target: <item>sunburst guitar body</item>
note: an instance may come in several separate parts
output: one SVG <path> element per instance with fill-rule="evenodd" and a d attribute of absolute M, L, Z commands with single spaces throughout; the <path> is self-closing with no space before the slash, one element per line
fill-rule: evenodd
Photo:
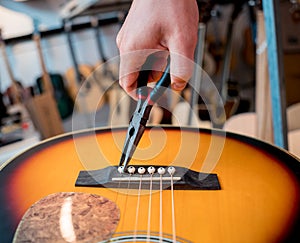
<path fill-rule="evenodd" d="M 105 128 L 76 132 L 46 140 L 24 152 L 2 166 L 0 173 L 0 242 L 28 242 L 28 232 L 34 231 L 30 217 L 38 217 L 36 231 L 30 236 L 37 239 L 30 242 L 51 242 L 50 236 L 43 238 L 43 232 L 52 228 L 59 239 L 52 242 L 205 242 L 255 243 L 286 242 L 300 242 L 300 214 L 299 210 L 300 200 L 300 165 L 298 160 L 284 150 L 262 141 L 231 133 L 226 133 L 220 130 L 170 127 L 148 127 L 145 132 L 130 164 L 137 168 L 134 173 L 120 173 L 117 168 L 127 128 Z M 103 202 L 101 204 L 79 198 L 82 196 Z M 153 174 L 146 172 L 152 166 L 156 170 Z M 55 199 L 59 194 L 65 197 L 63 201 Z M 100 227 L 102 235 L 89 238 L 97 233 Z M 141 166 L 146 170 L 145 174 L 138 174 L 142 171 Z M 57 203 L 57 209 L 52 209 L 53 203 Z M 42 205 L 42 209 L 34 209 L 37 205 Z M 165 169 L 165 175 L 157 173 Z M 98 209 L 100 204 L 109 205 Z M 108 221 L 97 221 L 97 217 L 103 219 Z"/>

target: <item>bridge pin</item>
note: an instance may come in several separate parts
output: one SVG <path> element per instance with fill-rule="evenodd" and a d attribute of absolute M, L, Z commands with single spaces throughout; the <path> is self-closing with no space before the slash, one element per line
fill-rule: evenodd
<path fill-rule="evenodd" d="M 146 170 L 145 169 L 144 167 L 139 167 L 138 170 L 139 175 L 140 174 L 144 174 Z"/>
<path fill-rule="evenodd" d="M 168 172 L 170 175 L 174 175 L 176 170 L 174 167 L 170 167 L 168 168 Z"/>
<path fill-rule="evenodd" d="M 147 170 L 149 174 L 153 175 L 155 172 L 155 168 L 152 166 L 150 166 L 150 168 L 149 166 Z"/>
<path fill-rule="evenodd" d="M 158 168 L 158 173 L 161 175 L 165 174 L 165 168 L 161 167 Z"/>
<path fill-rule="evenodd" d="M 124 173 L 124 166 L 119 166 L 118 168 L 118 172 L 121 174 Z"/>
<path fill-rule="evenodd" d="M 129 166 L 128 169 L 127 169 L 130 174 L 134 174 L 136 169 L 135 168 L 134 166 Z"/>

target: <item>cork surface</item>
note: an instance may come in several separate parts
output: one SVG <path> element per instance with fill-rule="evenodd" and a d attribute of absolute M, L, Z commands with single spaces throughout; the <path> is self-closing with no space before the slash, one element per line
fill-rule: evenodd
<path fill-rule="evenodd" d="M 97 242 L 110 239 L 115 230 L 119 221 L 120 214 L 116 204 L 113 202 L 103 197 L 97 195 L 84 193 L 62 192 L 49 195 L 32 205 L 27 211 L 19 224 L 14 238 L 14 242 L 53 242 L 57 243 L 62 242 Z"/>

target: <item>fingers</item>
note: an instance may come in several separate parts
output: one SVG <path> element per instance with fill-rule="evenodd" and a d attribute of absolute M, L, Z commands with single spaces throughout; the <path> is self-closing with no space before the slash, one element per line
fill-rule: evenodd
<path fill-rule="evenodd" d="M 148 78 L 147 82 L 153 82 L 158 81 L 162 74 L 167 64 L 168 52 L 164 51 L 154 50 L 145 50 L 141 51 L 137 51 L 128 53 L 124 55 L 121 55 L 120 60 L 120 67 L 119 84 L 132 98 L 137 99 L 136 95 L 137 81 L 139 74 L 142 68 L 146 70 L 151 70 L 150 74 Z M 151 54 L 151 61 L 150 65 L 145 66 L 144 64 L 146 60 Z"/>
<path fill-rule="evenodd" d="M 122 88 L 131 96 L 136 99 L 135 91 L 137 86 L 137 83 L 136 83 L 141 67 L 145 61 L 147 57 L 146 53 L 140 52 L 132 52 L 134 53 L 130 53 L 122 55 L 121 54 L 120 60 L 119 79 L 119 83 Z"/>
<path fill-rule="evenodd" d="M 158 53 L 157 61 L 153 65 L 151 74 L 148 81 L 157 81 L 161 76 L 162 72 L 166 66 L 167 55 L 159 53 L 164 50 L 171 54 L 171 70 L 172 88 L 178 91 L 182 90 L 192 75 L 193 69 L 194 52 L 197 40 L 197 33 L 199 16 L 197 4 L 196 0 L 186 0 L 182 1 L 166 0 L 162 1 L 158 4 L 153 0 L 135 0 L 132 5 L 121 29 L 117 37 L 117 44 L 120 51 L 121 60 L 120 61 L 120 84 L 123 89 L 132 96 L 134 96 L 133 92 L 137 87 L 136 82 L 140 69 L 149 55 Z M 180 8 L 180 17 L 178 10 Z M 168 9 L 167 13 L 164 9 Z"/>
<path fill-rule="evenodd" d="M 193 61 L 182 56 L 177 54 L 172 54 L 171 52 L 171 59 L 170 57 L 171 63 L 170 62 L 171 82 L 171 86 L 173 90 L 177 91 L 181 91 L 183 90 L 190 79 L 193 73 L 194 63 Z"/>
<path fill-rule="evenodd" d="M 170 62 L 171 84 L 171 88 L 176 91 L 180 91 L 183 90 L 193 74 L 194 64 L 193 60 L 185 57 L 176 53 L 164 51 L 160 51 L 155 54 L 151 53 L 151 55 L 155 55 L 154 62 L 152 62 L 151 66 L 147 66 L 144 70 L 151 70 L 150 74 L 148 78 L 147 82 L 157 82 L 161 77 L 166 67 L 167 63 L 167 58 L 170 54 Z M 136 92 L 137 84 L 137 80 L 142 67 L 143 68 L 145 67 L 143 66 L 149 55 L 146 55 L 150 52 L 141 51 L 132 53 L 121 56 L 120 63 L 120 70 L 119 81 L 120 85 L 132 98 L 137 99 Z"/>
<path fill-rule="evenodd" d="M 167 64 L 167 58 L 170 54 L 171 87 L 176 91 L 182 91 L 192 76 L 194 67 L 194 52 L 197 42 L 197 31 L 193 31 L 196 33 L 193 37 L 191 34 L 187 37 L 182 35 L 170 38 L 166 45 L 170 51 L 165 51 L 157 49 L 142 50 L 129 52 L 120 56 L 120 85 L 129 95 L 135 98 L 135 90 L 137 86 L 136 82 L 141 68 L 145 62 L 149 55 L 155 56 L 151 66 L 147 67 L 147 70 L 152 70 L 151 74 L 148 79 L 148 82 L 155 82 L 159 80 Z"/>
<path fill-rule="evenodd" d="M 152 65 L 150 77 L 149 76 L 148 82 L 157 82 L 161 77 L 167 65 L 167 61 L 169 54 L 167 51 L 159 51 L 152 55 L 154 56 L 153 60 L 154 60 Z"/>
<path fill-rule="evenodd" d="M 176 91 L 180 91 L 184 89 L 187 83 L 190 79 L 192 77 L 195 63 L 194 62 L 194 53 L 197 43 L 197 31 L 193 30 L 188 36 L 180 35 L 173 38 L 169 40 L 168 45 L 170 53 L 170 57 L 171 63 L 170 62 L 171 80 L 171 87 Z"/>

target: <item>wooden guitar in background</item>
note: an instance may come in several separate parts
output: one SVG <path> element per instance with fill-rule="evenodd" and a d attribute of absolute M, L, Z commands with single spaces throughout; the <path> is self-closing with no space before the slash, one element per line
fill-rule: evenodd
<path fill-rule="evenodd" d="M 60 74 L 54 73 L 49 74 L 46 67 L 42 50 L 41 43 L 41 38 L 39 30 L 39 21 L 36 19 L 33 20 L 34 26 L 34 30 L 33 39 L 36 45 L 38 53 L 40 63 L 42 71 L 42 76 L 36 79 L 37 86 L 40 93 L 48 92 L 52 94 L 56 101 L 58 110 L 60 115 L 62 119 L 68 118 L 73 112 L 73 108 L 74 104 L 67 91 L 64 82 L 64 78 Z"/>
<path fill-rule="evenodd" d="M 132 175 L 120 174 L 115 166 L 119 160 L 127 128 L 99 129 L 64 135 L 43 142 L 21 154 L 0 168 L 0 234 L 2 243 L 21 242 L 47 242 L 96 242 L 159 242 L 248 243 L 300 242 L 300 161 L 283 150 L 261 141 L 235 134 L 217 130 L 177 127 L 147 127 L 130 165 L 143 166 L 146 170 L 151 166 L 158 166 L 151 177 L 147 171 L 141 176 L 135 171 Z M 161 176 L 156 172 L 160 166 L 167 171 Z M 170 166 L 177 168 L 172 177 L 168 171 Z"/>
<path fill-rule="evenodd" d="M 24 102 L 32 97 L 33 93 L 33 87 L 24 87 L 21 82 L 16 80 L 13 73 L 9 60 L 6 49 L 7 48 L 4 40 L 2 36 L 2 31 L 0 28 L 0 47 L 2 52 L 2 56 L 6 66 L 6 70 L 7 70 L 11 83 L 10 87 L 6 89 L 6 95 L 8 96 L 11 105 L 8 107 L 7 111 L 10 116 L 15 116 L 15 121 L 21 122 L 20 125 L 24 122 L 24 124 L 26 123 L 27 125 L 31 123 L 31 119 L 25 106 L 24 107 Z"/>
<path fill-rule="evenodd" d="M 105 101 L 104 92 L 95 80 L 92 74 L 93 70 L 93 67 L 88 65 L 82 64 L 79 65 L 77 60 L 74 46 L 72 38 L 72 24 L 68 20 L 64 23 L 65 31 L 67 36 L 67 40 L 68 46 L 70 50 L 71 58 L 74 66 L 67 70 L 65 75 L 68 82 L 68 89 L 70 94 L 72 98 L 75 103 L 76 110 L 80 113 L 90 113 L 95 112 L 100 109 L 103 105 Z"/>
<path fill-rule="evenodd" d="M 108 81 L 108 85 L 109 85 L 113 84 L 117 79 L 118 81 L 118 64 L 116 63 L 108 62 L 108 58 L 105 54 L 103 42 L 103 38 L 99 24 L 99 20 L 98 16 L 92 16 L 91 19 L 91 25 L 94 31 L 94 32 L 96 43 L 97 48 L 99 56 L 99 60 L 96 64 L 94 68 L 96 71 L 95 75 L 100 75 L 99 80 L 103 79 L 105 80 L 100 83 L 104 83 L 104 86 Z M 98 74 L 97 70 L 101 65 L 100 74 Z M 105 85 L 104 88 L 106 88 Z"/>
<path fill-rule="evenodd" d="M 40 133 L 42 139 L 45 139 L 63 133 L 64 131 L 61 118 L 61 114 L 59 113 L 58 104 L 59 100 L 55 100 L 55 88 L 53 88 L 51 80 L 46 70 L 44 62 L 41 48 L 40 43 L 40 37 L 37 25 L 38 20 L 33 20 L 35 31 L 32 36 L 35 43 L 37 45 L 38 57 L 42 67 L 42 77 L 37 80 L 37 82 L 41 92 L 39 94 L 35 94 L 31 99 L 26 100 L 25 105 L 30 115 L 35 126 Z M 65 97 L 57 97 L 61 99 L 65 99 Z"/>
<path fill-rule="evenodd" d="M 95 69 L 93 75 L 95 79 L 106 94 L 110 110 L 109 114 L 108 123 L 110 125 L 125 125 L 129 123 L 130 115 L 129 109 L 130 105 L 130 98 L 119 85 L 118 63 L 109 62 L 106 56 L 104 51 L 104 47 L 102 39 L 101 30 L 99 24 L 99 20 L 98 16 L 93 16 L 91 19 L 91 24 L 94 30 L 96 45 L 98 50 L 99 56 L 99 62 L 95 65 Z M 120 17 L 118 24 L 121 26 L 124 17 Z"/>
<path fill-rule="evenodd" d="M 15 80 L 8 58 L 6 50 L 6 45 L 4 39 L 3 41 L 2 32 L 1 28 L 0 30 L 0 47 L 2 52 L 2 56 L 6 66 L 6 70 L 7 70 L 11 83 L 10 87 L 7 89 L 7 93 L 11 104 L 20 104 L 25 95 L 25 91 L 21 83 Z"/>

